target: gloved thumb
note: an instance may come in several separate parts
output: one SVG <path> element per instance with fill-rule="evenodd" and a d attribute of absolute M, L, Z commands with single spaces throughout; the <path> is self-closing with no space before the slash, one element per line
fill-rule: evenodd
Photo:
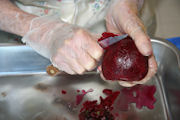
<path fill-rule="evenodd" d="M 144 26 L 141 21 L 138 17 L 137 15 L 133 15 L 129 18 L 128 19 L 124 25 L 124 27 L 123 27 L 125 32 L 129 34 L 135 42 L 136 45 L 138 49 L 143 55 L 148 56 L 152 54 L 152 48 L 151 44 L 150 39 L 146 33 L 145 27 Z"/>

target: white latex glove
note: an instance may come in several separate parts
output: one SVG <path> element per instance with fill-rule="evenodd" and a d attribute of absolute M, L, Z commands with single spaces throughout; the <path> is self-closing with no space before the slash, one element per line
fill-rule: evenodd
<path fill-rule="evenodd" d="M 47 58 L 49 58 L 53 65 L 59 69 L 60 70 L 70 74 L 81 74 L 85 72 L 87 70 L 89 71 L 93 69 L 96 65 L 96 61 L 98 61 L 102 55 L 103 53 L 103 49 L 97 44 L 96 40 L 97 40 L 99 36 L 91 34 L 85 30 L 79 27 L 69 24 L 65 23 L 58 18 L 50 16 L 46 16 L 44 17 L 38 17 L 32 20 L 29 32 L 23 37 L 22 41 L 24 42 L 30 46 L 36 51 Z"/>
<path fill-rule="evenodd" d="M 108 11 L 106 18 L 106 21 L 107 31 L 119 34 L 124 34 L 126 33 L 130 35 L 135 42 L 136 45 L 139 51 L 145 56 L 149 56 L 148 64 L 149 66 L 148 72 L 146 76 L 143 80 L 139 81 L 128 82 L 124 81 L 120 81 L 119 83 L 123 86 L 129 87 L 133 86 L 137 84 L 143 84 L 146 82 L 156 73 L 157 69 L 157 64 L 153 54 L 152 47 L 150 40 L 150 39 L 146 33 L 145 28 L 141 20 L 139 19 L 138 14 L 138 9 L 142 9 L 141 8 L 143 4 L 143 0 L 114 0 Z M 103 78 L 102 74 L 101 75 Z"/>

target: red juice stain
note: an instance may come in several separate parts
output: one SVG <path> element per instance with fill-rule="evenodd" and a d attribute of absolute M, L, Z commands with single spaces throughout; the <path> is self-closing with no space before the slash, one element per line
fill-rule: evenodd
<path fill-rule="evenodd" d="M 64 90 L 61 91 L 62 94 L 66 94 L 68 92 Z"/>
<path fill-rule="evenodd" d="M 76 96 L 76 105 L 79 105 L 82 101 L 85 95 L 90 92 L 93 92 L 93 89 L 90 89 L 86 91 L 85 90 L 81 90 L 82 93 L 77 95 Z"/>
<path fill-rule="evenodd" d="M 115 119 L 112 113 L 113 107 L 114 102 L 120 93 L 119 91 L 112 92 L 112 90 L 106 89 L 107 90 L 103 90 L 103 94 L 104 92 L 107 96 L 107 97 L 103 99 L 100 95 L 100 104 L 97 104 L 97 100 L 91 101 L 87 101 L 83 103 L 83 108 L 81 108 L 79 116 L 79 120 L 90 120 L 88 119 L 93 120 L 113 120 Z"/>
<path fill-rule="evenodd" d="M 131 103 L 135 103 L 137 108 L 140 109 L 144 106 L 150 109 L 153 109 L 154 107 L 154 103 L 156 102 L 156 98 L 155 100 L 154 95 L 156 91 L 156 87 L 154 86 L 141 85 L 137 85 L 131 88 L 124 88 L 121 90 L 121 94 L 117 101 L 117 106 L 119 110 L 128 110 L 130 102 Z"/>

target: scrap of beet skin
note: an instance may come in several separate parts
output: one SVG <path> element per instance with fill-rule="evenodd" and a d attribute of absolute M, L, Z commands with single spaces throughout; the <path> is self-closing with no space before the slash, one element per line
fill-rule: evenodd
<path fill-rule="evenodd" d="M 66 94 L 68 92 L 64 90 L 61 91 L 62 94 Z"/>
<path fill-rule="evenodd" d="M 105 89 L 104 88 L 103 93 L 107 95 L 111 95 L 113 93 L 111 89 Z"/>
<path fill-rule="evenodd" d="M 117 35 L 112 33 L 106 32 L 102 33 L 101 39 L 100 37 L 98 40 L 99 41 L 101 41 L 109 37 L 114 37 L 119 35 Z M 103 49 L 106 49 L 110 46 L 104 47 L 103 45 L 99 44 Z M 108 44 L 108 43 L 107 42 L 107 44 Z"/>
<path fill-rule="evenodd" d="M 120 93 L 121 92 L 117 91 L 113 92 L 112 90 L 105 89 L 107 90 L 103 90 L 103 94 L 104 92 L 107 96 L 106 98 L 102 98 L 100 95 L 100 104 L 97 104 L 97 100 L 93 101 L 88 101 L 84 102 L 83 107 L 80 111 L 79 118 L 79 120 L 85 120 L 89 119 L 94 120 L 113 120 L 115 119 L 112 113 L 113 107 L 114 102 Z"/>
<path fill-rule="evenodd" d="M 82 101 L 85 95 L 90 92 L 93 92 L 93 89 L 90 89 L 86 91 L 84 90 L 80 91 L 83 93 L 77 95 L 76 98 L 76 105 L 79 105 Z M 80 92 L 79 89 L 78 91 Z"/>

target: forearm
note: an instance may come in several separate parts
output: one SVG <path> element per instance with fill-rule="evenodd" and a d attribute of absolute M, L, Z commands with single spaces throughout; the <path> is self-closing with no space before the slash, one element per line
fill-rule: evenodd
<path fill-rule="evenodd" d="M 25 12 L 20 9 L 14 5 L 8 0 L 0 0 L 0 29 L 4 31 L 8 32 L 22 36 L 24 36 L 29 30 L 30 24 L 32 19 L 36 17 L 36 16 Z"/>

